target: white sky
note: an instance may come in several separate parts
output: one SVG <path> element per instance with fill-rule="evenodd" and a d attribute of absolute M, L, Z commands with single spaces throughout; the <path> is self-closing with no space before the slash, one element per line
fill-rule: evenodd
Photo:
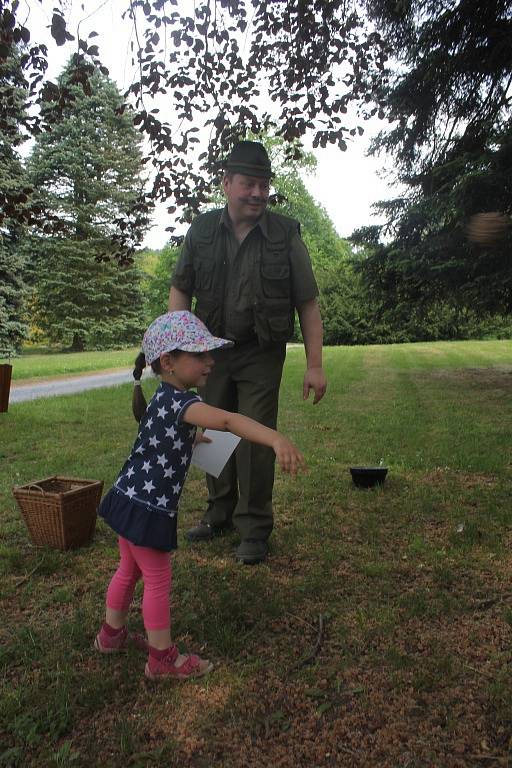
<path fill-rule="evenodd" d="M 333 147 L 313 150 L 318 162 L 316 176 L 306 176 L 305 182 L 313 197 L 324 206 L 341 236 L 348 236 L 357 227 L 380 222 L 378 218 L 372 216 L 371 207 L 372 203 L 392 197 L 396 194 L 379 175 L 384 169 L 384 159 L 365 157 L 371 137 L 377 133 L 384 124 L 377 120 L 361 123 L 365 130 L 363 137 L 355 136 L 345 153 Z M 98 37 L 89 41 L 99 45 L 101 59 L 122 91 L 129 86 L 133 71 L 130 49 L 130 24 L 121 22 L 121 14 L 128 4 L 127 0 L 84 0 L 83 4 L 73 4 L 71 0 L 66 1 L 66 15 L 71 33 L 76 32 L 76 24 L 80 19 L 80 36 L 84 39 L 91 30 L 98 31 Z M 37 0 L 27 0 L 26 6 L 30 14 L 29 27 L 32 31 L 32 42 L 47 42 L 50 62 L 49 77 L 55 77 L 75 49 L 76 42 L 58 48 L 46 28 L 50 25 L 54 2 L 43 0 L 41 5 Z M 144 245 L 153 248 L 162 248 L 170 237 L 164 228 L 171 223 L 164 204 L 156 211 L 151 228 L 146 235 Z M 350 128 L 356 124 L 353 118 Z M 36 36 L 35 29 L 40 31 Z"/>

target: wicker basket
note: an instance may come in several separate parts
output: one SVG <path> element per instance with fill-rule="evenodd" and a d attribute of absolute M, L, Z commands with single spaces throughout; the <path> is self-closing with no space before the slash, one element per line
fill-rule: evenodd
<path fill-rule="evenodd" d="M 104 481 L 88 480 L 69 477 L 53 476 L 37 482 L 13 488 L 13 492 L 28 529 L 33 544 L 37 546 L 46 546 L 63 550 L 81 546 L 89 542 L 94 534 L 98 503 L 99 505 Z"/>

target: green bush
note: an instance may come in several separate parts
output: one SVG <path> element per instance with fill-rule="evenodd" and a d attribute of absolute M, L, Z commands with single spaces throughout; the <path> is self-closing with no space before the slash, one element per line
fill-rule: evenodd
<path fill-rule="evenodd" d="M 420 305 L 412 306 L 405 302 L 392 308 L 383 307 L 365 286 L 361 278 L 350 263 L 343 263 L 340 267 L 316 271 L 320 292 L 319 300 L 324 326 L 324 342 L 328 345 L 346 345 L 397 343 L 423 341 L 510 338 L 512 334 L 512 319 L 498 315 L 482 315 L 471 309 L 446 302 L 424 307 Z"/>
<path fill-rule="evenodd" d="M 146 273 L 146 278 L 143 286 L 145 311 L 147 322 L 151 322 L 155 318 L 167 311 L 171 278 L 179 253 L 179 248 L 168 243 L 161 251 L 155 252 L 156 258 L 152 267 L 151 274 Z"/>

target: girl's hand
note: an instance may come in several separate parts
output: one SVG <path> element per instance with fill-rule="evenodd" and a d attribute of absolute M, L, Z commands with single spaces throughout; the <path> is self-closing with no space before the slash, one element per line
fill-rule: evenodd
<path fill-rule="evenodd" d="M 306 466 L 304 458 L 292 442 L 279 433 L 278 436 L 272 446 L 279 464 L 283 471 L 288 472 L 294 477 L 299 469 L 305 469 Z"/>
<path fill-rule="evenodd" d="M 203 432 L 198 430 L 196 433 L 196 436 L 194 442 L 194 447 L 201 443 L 211 443 L 212 439 L 208 437 L 205 437 Z"/>

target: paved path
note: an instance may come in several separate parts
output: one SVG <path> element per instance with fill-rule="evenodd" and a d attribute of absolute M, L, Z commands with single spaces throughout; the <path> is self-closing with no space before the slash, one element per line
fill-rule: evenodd
<path fill-rule="evenodd" d="M 91 389 L 115 386 L 133 381 L 131 368 L 105 373 L 96 373 L 67 378 L 62 378 L 26 384 L 20 384 L 12 383 L 10 393 L 9 404 L 17 403 L 40 398 L 77 393 Z"/>
<path fill-rule="evenodd" d="M 10 391 L 9 404 L 17 403 L 41 398 L 78 393 L 91 389 L 115 386 L 133 381 L 132 376 L 133 368 L 87 374 L 83 374 L 69 377 L 60 377 L 27 383 L 12 382 Z M 150 369 L 146 369 L 142 378 L 150 377 L 153 375 Z M 297 347 L 303 344 L 287 344 L 288 347 Z"/>

